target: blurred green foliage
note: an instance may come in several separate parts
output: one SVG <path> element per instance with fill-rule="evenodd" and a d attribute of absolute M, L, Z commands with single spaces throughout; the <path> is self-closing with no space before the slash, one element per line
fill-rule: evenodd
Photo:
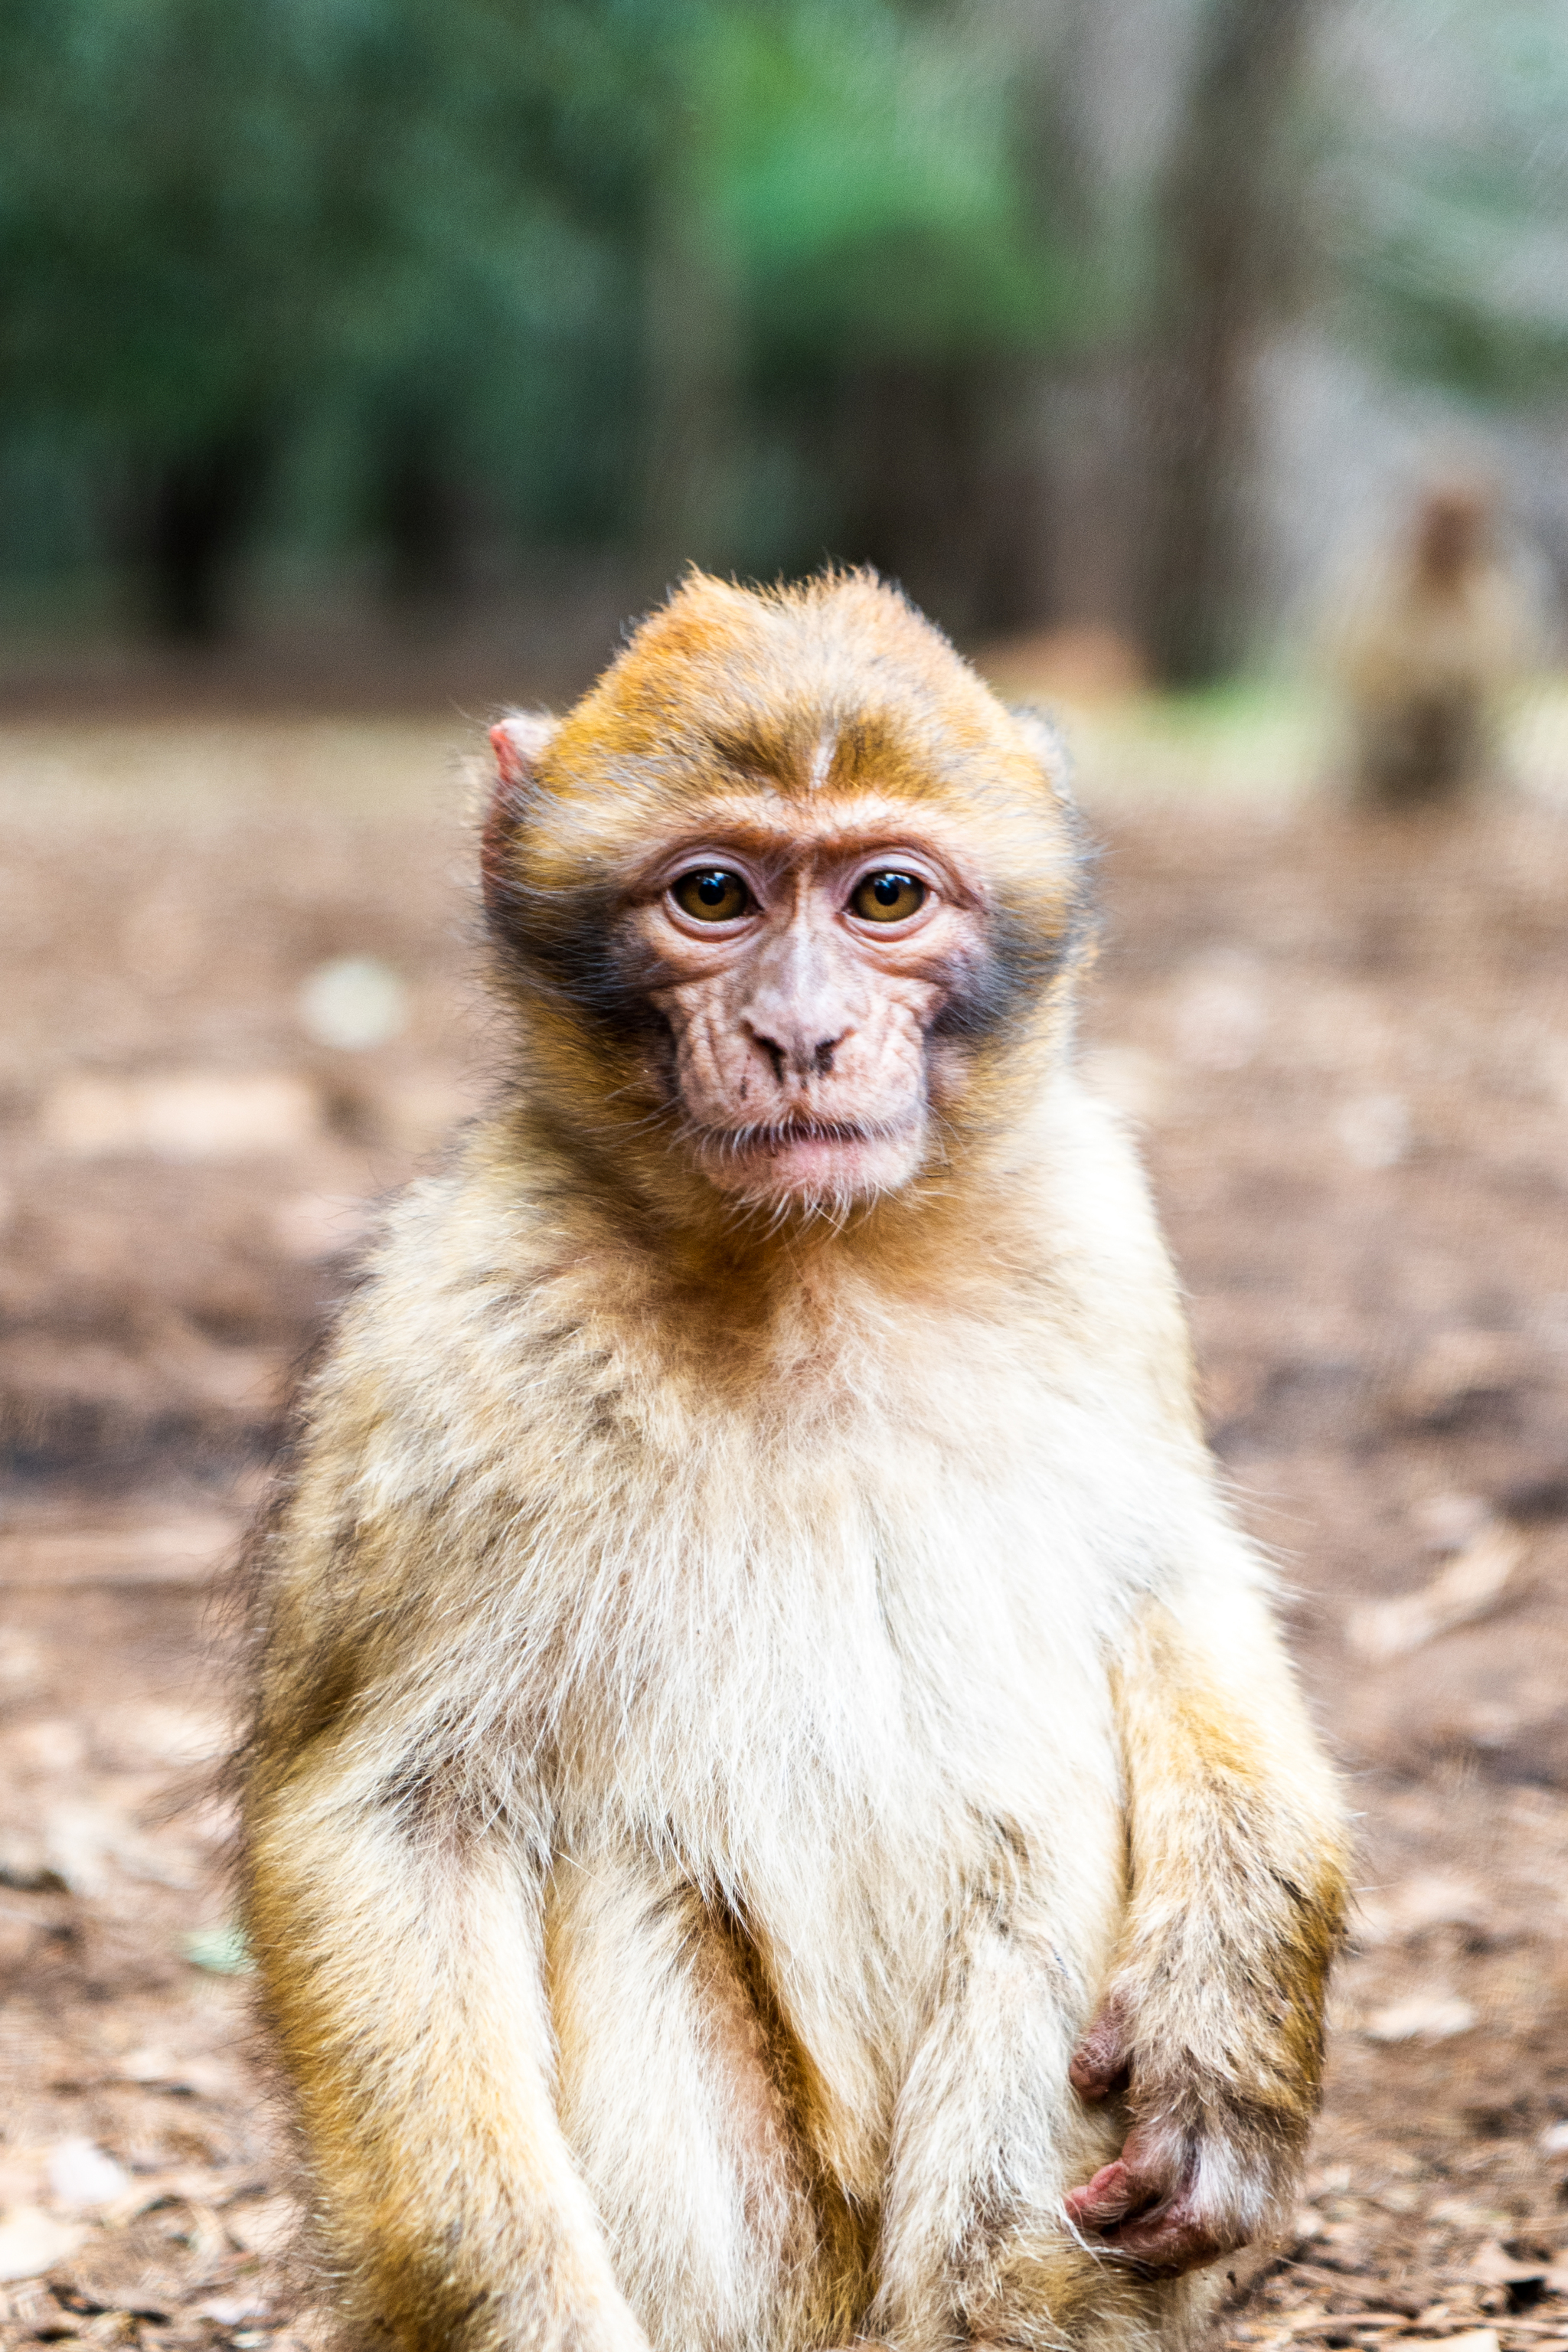
<path fill-rule="evenodd" d="M 200 572 L 266 505 L 275 524 L 321 547 L 379 536 L 411 576 L 437 577 L 474 499 L 491 535 L 578 543 L 639 537 L 649 508 L 660 402 L 721 401 L 752 443 L 738 466 L 788 474 L 789 417 L 847 370 L 892 357 L 938 363 L 955 353 L 1046 346 L 1071 331 L 1071 278 L 1021 191 L 1007 45 L 946 11 L 867 0 L 0 0 L 0 432 L 10 476 L 14 563 L 28 479 L 75 483 L 79 503 L 165 567 Z M 833 517 L 809 494 L 804 457 L 744 555 L 785 562 Z M 166 619 L 202 626 L 211 582 L 172 585 Z M 746 541 L 748 500 L 744 484 L 721 537 Z M 35 499 L 37 557 L 47 561 L 47 499 Z"/>
<path fill-rule="evenodd" d="M 106 571 L 142 582 L 166 627 L 196 635 L 219 625 L 237 556 L 258 547 L 296 576 L 374 562 L 391 593 L 437 595 L 547 547 L 620 551 L 657 580 L 687 557 L 766 573 L 842 554 L 884 562 L 963 625 L 994 628 L 1043 616 L 1053 386 L 1068 388 L 1079 434 L 1107 434 L 1100 467 L 1148 578 L 1117 616 L 1170 661 L 1160 601 L 1236 605 L 1235 567 L 1203 513 L 1222 504 L 1242 435 L 1247 364 L 1274 287 L 1342 289 L 1357 334 L 1397 366 L 1489 399 L 1527 396 L 1568 376 L 1568 18 L 1552 0 L 0 0 L 0 582 Z M 1201 67 L 1289 13 L 1310 63 L 1336 40 L 1351 63 L 1333 102 L 1300 110 L 1287 187 L 1268 185 L 1269 89 L 1215 153 Z M 1165 36 L 1162 106 L 1130 89 L 1127 116 L 1153 125 L 1130 163 L 1108 164 L 1119 90 L 1091 62 L 1110 16 Z M 1305 272 L 1229 224 L 1270 204 L 1294 223 Z M 1327 202 L 1290 214 L 1316 171 Z M 1187 467 L 1180 499 L 1152 478 Z"/>

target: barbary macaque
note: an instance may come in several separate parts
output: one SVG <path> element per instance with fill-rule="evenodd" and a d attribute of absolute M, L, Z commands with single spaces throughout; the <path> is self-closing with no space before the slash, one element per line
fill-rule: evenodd
<path fill-rule="evenodd" d="M 258 1709 L 245 1764 L 247 1925 L 303 2139 L 319 2248 L 348 2340 L 476 2352 L 821 2352 L 869 2338 L 901 2351 L 1177 2343 L 1213 2299 L 1217 2268 L 1289 2200 L 1319 2087 L 1325 1978 L 1340 1930 L 1346 1865 L 1341 1810 L 1270 1617 L 1268 1574 L 1227 1513 L 1199 1431 L 1179 1297 L 1131 1150 L 1072 1066 L 1073 995 L 1090 950 L 1083 853 L 1054 736 L 1005 710 L 931 625 L 868 573 L 760 593 L 693 575 L 566 717 L 505 719 L 481 859 L 485 904 L 515 1060 L 505 1096 L 443 1172 L 403 1195 L 305 1394 L 289 1486 L 258 1544 Z"/>
<path fill-rule="evenodd" d="M 1357 785 L 1363 799 L 1386 805 L 1410 805 L 1454 799 L 1496 772 L 1500 696 L 1518 678 L 1530 651 L 1532 616 L 1517 574 L 1497 551 L 1493 500 L 1478 487 L 1453 483 L 1425 493 L 1405 534 L 1381 562 L 1363 571 L 1332 618 L 1329 649 L 1351 720 Z"/>

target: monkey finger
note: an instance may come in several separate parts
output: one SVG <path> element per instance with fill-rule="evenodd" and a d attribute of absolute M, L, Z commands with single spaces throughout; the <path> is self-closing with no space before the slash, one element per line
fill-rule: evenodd
<path fill-rule="evenodd" d="M 1126 2088 L 1130 2078 L 1124 2004 L 1113 1997 L 1103 2005 L 1081 2040 L 1069 2063 L 1068 2078 L 1078 2094 L 1089 2103 L 1097 2103 Z"/>
<path fill-rule="evenodd" d="M 1077 2226 L 1100 2230 L 1122 2220 L 1131 2209 L 1132 2190 L 1127 2167 L 1118 2160 L 1100 2169 L 1088 2183 L 1068 2192 L 1064 2202 L 1069 2221 Z"/>
<path fill-rule="evenodd" d="M 1246 2234 L 1227 2226 L 1216 2216 L 1202 2216 L 1187 2198 L 1180 2196 L 1136 2214 L 1104 2234 L 1110 2250 L 1145 2270 L 1173 2276 L 1230 2254 L 1246 2242 Z"/>
<path fill-rule="evenodd" d="M 1068 2193 L 1064 2203 L 1069 2220 L 1076 2226 L 1100 2231 L 1115 2226 L 1156 2198 L 1163 2185 L 1139 2174 L 1119 2158 L 1100 2170 L 1089 2182 Z"/>

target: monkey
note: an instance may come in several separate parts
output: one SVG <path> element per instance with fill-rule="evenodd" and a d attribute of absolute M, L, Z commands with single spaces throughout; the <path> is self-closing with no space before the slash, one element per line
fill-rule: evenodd
<path fill-rule="evenodd" d="M 1363 803 L 1389 807 L 1438 804 L 1458 800 L 1496 772 L 1498 698 L 1523 667 L 1531 635 L 1530 609 L 1517 576 L 1497 551 L 1493 501 L 1480 488 L 1457 482 L 1432 488 L 1420 499 L 1401 544 L 1352 591 L 1332 629 L 1331 654 L 1352 731 L 1356 789 Z"/>
<path fill-rule="evenodd" d="M 257 1547 L 254 1718 L 242 1762 L 244 1914 L 262 2011 L 297 2114 L 315 2243 L 344 2340 L 419 2352 L 752 2352 L 1180 2345 L 1212 2305 L 1226 2257 L 1288 2209 L 1321 2079 L 1324 1987 L 1341 1930 L 1348 1863 L 1340 1800 L 1271 1614 L 1269 1571 L 1233 1521 L 1201 1433 L 1180 1297 L 1133 1150 L 1073 1063 L 1074 1000 L 1095 948 L 1085 850 L 1056 735 L 1004 707 L 931 624 L 871 572 L 759 590 L 689 574 L 567 715 L 504 718 L 479 861 L 495 982 L 512 1051 L 492 1110 L 394 1205 L 301 1400 L 290 1468 Z"/>

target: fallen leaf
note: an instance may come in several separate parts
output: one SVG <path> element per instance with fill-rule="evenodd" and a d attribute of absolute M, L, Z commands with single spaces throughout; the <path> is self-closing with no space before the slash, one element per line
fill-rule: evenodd
<path fill-rule="evenodd" d="M 1354 1165 L 1373 1171 L 1393 1167 L 1408 1155 L 1413 1136 L 1408 1107 L 1400 1096 L 1385 1093 L 1359 1097 L 1342 1106 L 1333 1121 L 1340 1143 Z"/>
<path fill-rule="evenodd" d="M 220 2098 L 237 2087 L 233 2069 L 220 2060 L 200 2054 L 182 2057 L 156 2045 L 147 2045 L 127 2053 L 121 2061 L 118 2071 L 121 2079 L 160 2089 L 189 2092 L 204 2098 Z"/>
<path fill-rule="evenodd" d="M 1489 1527 L 1421 1591 L 1391 1601 L 1363 1605 L 1352 1612 L 1346 1631 L 1350 1645 L 1366 1659 L 1380 1662 L 1414 1651 L 1441 1634 L 1485 1617 L 1499 1602 L 1524 1557 L 1524 1540 L 1518 1530 L 1501 1522 Z"/>
<path fill-rule="evenodd" d="M 1349 2312 L 1314 2312 L 1286 2315 L 1279 2324 L 1294 2335 L 1320 2332 L 1335 2332 L 1367 2326 L 1410 2326 L 1408 2315 L 1380 2310 Z"/>
<path fill-rule="evenodd" d="M 1506 2284 L 1526 2279 L 1544 2279 L 1547 2270 L 1546 2261 L 1521 2262 L 1509 2255 L 1500 2242 L 1492 2240 L 1484 2243 L 1473 2256 L 1470 2267 L 1473 2275 L 1488 2284 Z"/>
<path fill-rule="evenodd" d="M 1515 1333 L 1456 1328 L 1436 1335 L 1396 1385 L 1391 1402 L 1400 1417 L 1427 1423 L 1448 1420 L 1472 1400 L 1485 1395 L 1505 1393 L 1531 1376 L 1536 1368 L 1535 1350 Z"/>
<path fill-rule="evenodd" d="M 0 2226 L 0 2284 L 38 2277 L 76 2251 L 87 2233 L 82 2226 L 62 2221 L 35 2207 L 14 2207 Z"/>
<path fill-rule="evenodd" d="M 41 1839 L 7 1832 L 0 1842 L 0 1886 L 25 1893 L 66 1892 L 65 1881 L 46 1854 Z"/>
<path fill-rule="evenodd" d="M 57 2202 L 75 2210 L 91 2210 L 115 2202 L 130 2187 L 130 2177 L 109 2154 L 86 2137 L 73 2137 L 60 2140 L 50 2148 L 46 2158 L 46 2172 L 50 2190 Z"/>
<path fill-rule="evenodd" d="M 82 1766 L 88 1742 L 83 1727 L 68 1717 L 50 1717 L 22 1725 L 5 1738 L 5 1754 L 28 1778 L 74 1772 Z"/>
<path fill-rule="evenodd" d="M 1436 2222 L 1461 2229 L 1489 2229 L 1495 2233 L 1507 2225 L 1510 2217 L 1499 2209 L 1484 2206 L 1469 2199 L 1455 2197 L 1438 2200 L 1430 2208 L 1430 2218 Z"/>
<path fill-rule="evenodd" d="M 241 2251 L 267 2258 L 281 2252 L 292 2241 L 299 2227 L 299 2211 L 293 2200 L 284 2195 L 256 2201 L 235 2204 L 226 2210 L 223 2221 L 230 2237 Z"/>
<path fill-rule="evenodd" d="M 1445 1491 L 1430 1496 L 1415 1507 L 1412 1515 L 1431 1549 L 1448 1554 L 1462 1550 L 1483 1532 L 1492 1519 L 1492 1507 L 1483 1496 L 1465 1492 Z"/>
<path fill-rule="evenodd" d="M 1489 1917 L 1489 1908 L 1484 1890 L 1473 1881 L 1444 1873 L 1416 1873 L 1392 1887 L 1370 1891 L 1358 1899 L 1355 1936 L 1360 1943 L 1373 1945 L 1416 1934 L 1431 1927 L 1449 1924 L 1479 1925 Z"/>
<path fill-rule="evenodd" d="M 26 1525 L 0 1529 L 0 1586 L 204 1581 L 226 1560 L 243 1528 L 239 1519 L 212 1512 L 194 1510 L 157 1514 L 122 1514 L 112 1526 L 87 1521 L 78 1528 L 29 1529 Z"/>
<path fill-rule="evenodd" d="M 184 2168 L 138 2176 L 131 2182 L 123 2195 L 104 2210 L 103 2219 L 112 2226 L 121 2226 L 151 2210 L 172 2202 L 206 2210 L 221 2205 L 227 2199 L 253 2192 L 260 2185 L 253 2176 L 227 2174 L 213 2168 Z"/>
<path fill-rule="evenodd" d="M 292 1073 L 239 1073 L 195 1071 L 132 1078 L 82 1076 L 60 1081 L 43 1104 L 40 1123 L 46 1146 L 68 1158 L 137 1156 L 179 1161 L 223 1160 L 291 1151 L 312 1140 L 319 1129 L 321 1105 L 310 1083 Z"/>
<path fill-rule="evenodd" d="M 1362 2028 L 1367 2037 L 1384 2043 L 1414 2039 L 1435 2041 L 1447 2039 L 1470 2030 L 1477 2021 L 1477 2012 L 1468 2002 L 1455 1995 L 1418 1992 L 1375 2011 Z"/>
<path fill-rule="evenodd" d="M 346 1051 L 364 1051 L 400 1034 L 409 1019 L 407 985 L 395 969 L 379 958 L 365 956 L 338 958 L 317 968 L 301 985 L 297 1001 L 300 1024 L 318 1042 Z"/>
<path fill-rule="evenodd" d="M 135 1882 L 184 1888 L 193 1884 L 192 1872 L 181 1863 L 173 1845 L 144 1833 L 129 1820 L 118 1801 L 103 1801 L 83 1795 L 61 1799 L 48 1806 L 43 1823 L 47 1859 L 69 1891 L 91 1898 L 104 1895 L 111 1883 L 111 1868 Z"/>

